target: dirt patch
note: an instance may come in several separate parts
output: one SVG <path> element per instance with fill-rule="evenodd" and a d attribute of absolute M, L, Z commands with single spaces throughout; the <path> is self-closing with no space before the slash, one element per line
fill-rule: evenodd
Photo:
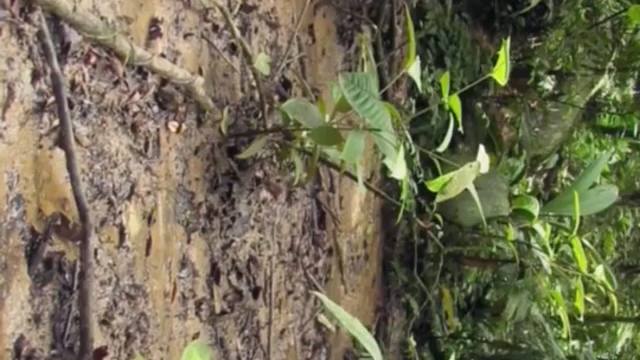
<path fill-rule="evenodd" d="M 370 326 L 374 323 L 380 290 L 380 204 L 371 194 L 357 190 L 357 185 L 326 171 L 311 189 L 290 188 L 287 175 L 269 158 L 256 163 L 237 161 L 233 158 L 251 139 L 218 141 L 216 124 L 203 121 L 198 111 L 175 90 L 141 68 L 122 68 L 114 57 L 102 49 L 90 46 L 64 24 L 51 20 L 68 84 L 79 162 L 95 226 L 94 248 L 94 311 L 95 347 L 102 347 L 109 359 L 129 359 L 137 352 L 149 359 L 176 359 L 186 343 L 196 336 L 208 340 L 218 359 L 341 359 L 350 341 L 339 333 L 329 344 L 315 319 L 319 307 L 308 293 L 314 282 L 327 285 L 327 292 Z M 76 300 L 77 276 L 76 212 L 67 178 L 63 153 L 56 145 L 57 123 L 49 82 L 27 6 L 19 2 L 0 11 L 9 21 L 0 21 L 0 40 L 4 45 L 0 58 L 0 102 L 3 106 L 0 145 L 0 217 L 0 266 L 0 341 L 4 358 L 68 358 L 77 351 L 78 333 Z M 229 129 L 247 130 L 259 115 L 259 104 L 243 58 L 219 15 L 179 1 L 81 0 L 75 6 L 117 21 L 117 28 L 128 33 L 134 42 L 207 79 L 209 93 L 220 107 L 229 106 Z M 336 77 L 345 62 L 346 45 L 354 33 L 344 15 L 331 6 L 313 6 L 307 12 L 291 56 L 307 56 L 297 68 L 313 88 L 325 91 L 326 81 Z M 277 64 L 292 34 L 304 0 L 264 0 L 237 5 L 236 24 L 255 52 L 268 52 Z M 374 180 L 378 165 L 371 155 L 365 167 L 366 177 Z M 160 29 L 162 37 L 150 42 L 147 37 L 150 23 Z M 302 87 L 292 73 L 284 72 L 296 95 Z M 178 134 L 167 129 L 170 122 L 183 124 L 185 131 Z"/>

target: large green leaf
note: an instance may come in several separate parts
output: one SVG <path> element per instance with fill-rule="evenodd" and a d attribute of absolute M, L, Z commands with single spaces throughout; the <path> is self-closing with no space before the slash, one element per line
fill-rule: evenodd
<path fill-rule="evenodd" d="M 618 188 L 614 185 L 607 184 L 597 186 L 580 193 L 579 213 L 583 216 L 587 216 L 597 213 L 606 209 L 613 204 L 614 204 L 618 197 Z M 574 216 L 574 205 L 573 198 L 570 198 L 569 201 L 562 203 L 554 203 L 553 208 L 546 206 L 543 209 L 544 213 L 563 216 Z"/>
<path fill-rule="evenodd" d="M 321 114 L 316 105 L 313 104 L 308 100 L 304 98 L 293 98 L 288 100 L 280 106 L 281 111 L 285 112 L 288 116 L 306 128 L 313 129 L 320 126 L 325 125 L 325 123 Z"/>
<path fill-rule="evenodd" d="M 369 85 L 370 80 L 368 74 L 364 73 L 344 73 L 339 75 L 339 83 L 345 97 L 351 106 L 365 121 L 369 127 L 373 129 L 372 135 L 378 148 L 385 158 L 397 159 L 398 143 L 392 123 L 390 114 L 382 101 L 380 101 L 377 94 L 372 92 Z"/>
<path fill-rule="evenodd" d="M 542 213 L 549 213 L 566 215 L 572 215 L 573 212 L 567 214 L 565 210 L 569 207 L 573 211 L 574 196 L 574 191 L 577 192 L 580 199 L 580 202 L 589 201 L 585 196 L 585 192 L 595 183 L 606 165 L 612 154 L 612 150 L 603 154 L 593 161 L 574 182 L 559 195 L 548 203 L 542 207 Z M 581 215 L 587 215 L 584 211 L 584 204 L 581 204 L 580 211 Z"/>
<path fill-rule="evenodd" d="M 324 308 L 330 312 L 345 330 L 355 338 L 369 354 L 373 360 L 383 360 L 382 353 L 375 339 L 362 323 L 357 318 L 350 314 L 340 306 L 334 302 L 325 295 L 315 291 L 310 292 L 319 299 L 323 304 Z"/>

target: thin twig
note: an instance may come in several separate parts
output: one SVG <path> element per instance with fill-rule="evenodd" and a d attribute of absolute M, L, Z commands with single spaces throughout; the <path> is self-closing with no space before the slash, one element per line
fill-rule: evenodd
<path fill-rule="evenodd" d="M 31 0 L 35 5 L 39 5 L 45 10 L 54 14 L 64 21 L 90 41 L 109 49 L 130 64 L 144 66 L 157 75 L 183 87 L 186 93 L 194 99 L 203 110 L 210 112 L 214 118 L 219 118 L 219 110 L 205 91 L 205 80 L 200 76 L 195 76 L 185 69 L 178 66 L 163 57 L 155 56 L 132 43 L 122 32 L 107 24 L 95 15 L 85 11 L 78 10 L 74 4 L 67 0 Z"/>
<path fill-rule="evenodd" d="M 92 246 L 91 242 L 92 228 L 89 209 L 83 194 L 82 185 L 74 149 L 74 138 L 63 77 L 58 63 L 50 33 L 44 15 L 40 12 L 40 30 L 38 36 L 42 44 L 47 62 L 50 68 L 50 76 L 60 122 L 59 145 L 65 153 L 66 165 L 81 228 L 80 251 L 80 267 L 78 281 L 79 288 L 78 301 L 80 328 L 80 342 L 78 360 L 91 360 L 93 348 L 92 315 L 92 304 L 91 300 L 92 288 Z"/>

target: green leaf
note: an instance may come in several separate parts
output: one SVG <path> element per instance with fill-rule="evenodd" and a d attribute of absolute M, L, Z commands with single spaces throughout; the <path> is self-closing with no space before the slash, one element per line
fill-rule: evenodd
<path fill-rule="evenodd" d="M 498 58 L 496 63 L 490 75 L 500 86 L 505 86 L 508 82 L 511 69 L 510 60 L 510 37 L 507 37 L 502 43 L 501 47 L 498 54 Z"/>
<path fill-rule="evenodd" d="M 443 153 L 449 146 L 451 142 L 453 134 L 454 125 L 455 119 L 454 121 L 454 116 L 451 112 L 449 115 L 449 125 L 447 131 L 444 138 L 442 142 L 435 150 L 435 151 L 439 153 Z"/>
<path fill-rule="evenodd" d="M 260 73 L 265 76 L 269 76 L 270 74 L 270 69 L 271 59 L 267 54 L 263 53 L 259 53 L 256 57 L 253 65 L 256 70 Z"/>
<path fill-rule="evenodd" d="M 382 353 L 375 339 L 362 323 L 355 317 L 350 314 L 337 304 L 331 300 L 325 295 L 315 291 L 310 292 L 321 301 L 325 309 L 331 313 L 344 329 L 356 339 L 373 359 L 374 360 L 382 360 Z"/>
<path fill-rule="evenodd" d="M 454 114 L 458 124 L 458 131 L 463 134 L 462 114 L 462 110 L 461 101 L 458 95 L 459 94 L 453 94 L 451 95 L 450 95 L 447 103 L 449 107 L 449 108 L 453 113 Z"/>
<path fill-rule="evenodd" d="M 635 4 L 637 5 L 631 5 L 627 11 L 626 15 L 631 25 L 636 25 L 640 24 L 640 5 Z"/>
<path fill-rule="evenodd" d="M 266 146 L 268 139 L 267 135 L 263 135 L 257 137 L 244 151 L 236 156 L 236 158 L 241 159 L 246 159 L 251 157 L 255 155 L 259 152 Z"/>
<path fill-rule="evenodd" d="M 579 195 L 574 189 L 573 194 L 573 213 L 574 225 L 572 233 L 572 235 L 576 235 L 578 231 L 580 223 L 580 202 Z"/>
<path fill-rule="evenodd" d="M 409 7 L 405 4 L 404 18 L 405 20 L 405 29 L 407 36 L 407 51 L 404 69 L 409 72 L 410 77 L 411 75 L 410 68 L 414 66 L 417 58 L 417 47 L 415 33 L 415 28 L 412 19 Z M 421 73 L 418 70 L 418 77 L 417 83 L 421 83 L 419 74 Z M 418 61 L 418 68 L 420 68 L 419 63 L 419 58 Z M 422 86 L 418 84 L 419 88 Z"/>
<path fill-rule="evenodd" d="M 447 173 L 429 181 L 425 182 L 425 186 L 429 189 L 428 190 L 434 193 L 438 193 L 455 175 L 456 171 L 452 171 L 452 172 Z"/>
<path fill-rule="evenodd" d="M 561 292 L 559 285 L 556 289 L 551 292 L 551 296 L 553 301 L 555 305 L 555 309 L 561 319 L 563 327 L 562 330 L 562 337 L 566 339 L 569 337 L 570 325 L 569 319 L 564 303 L 564 299 Z"/>
<path fill-rule="evenodd" d="M 572 213 L 567 214 L 567 207 L 572 211 L 573 205 L 573 191 L 576 191 L 580 197 L 581 201 L 588 201 L 588 200 L 584 193 L 595 183 L 612 155 L 613 150 L 610 150 L 597 158 L 590 164 L 574 182 L 559 195 L 548 203 L 543 206 L 542 212 L 566 215 L 572 215 Z M 584 204 L 582 204 L 580 209 L 583 216 L 586 215 Z"/>
<path fill-rule="evenodd" d="M 449 71 L 445 71 L 441 76 L 439 80 L 440 85 L 441 89 L 441 96 L 443 100 L 445 103 L 449 100 L 450 86 L 450 75 Z M 449 107 L 447 103 L 447 108 Z"/>
<path fill-rule="evenodd" d="M 452 332 L 456 330 L 456 322 L 453 297 L 452 298 L 451 292 L 448 288 L 443 286 L 441 289 L 442 303 L 443 310 L 445 314 L 448 330 Z"/>
<path fill-rule="evenodd" d="M 408 173 L 407 165 L 405 159 L 405 154 L 404 147 L 400 146 L 397 156 L 393 162 L 387 165 L 390 170 L 390 176 L 395 179 L 399 180 L 403 180 L 407 177 Z M 391 160 L 389 157 L 387 161 Z"/>
<path fill-rule="evenodd" d="M 365 121 L 372 128 L 377 130 L 371 133 L 377 146 L 386 159 L 394 159 L 386 161 L 388 165 L 397 159 L 398 143 L 391 121 L 391 117 L 383 102 L 379 100 L 377 94 L 372 93 L 368 87 L 368 79 L 367 74 L 361 73 L 344 73 L 339 75 L 339 82 L 345 97 L 351 106 Z"/>
<path fill-rule="evenodd" d="M 361 130 L 354 130 L 350 131 L 347 137 L 346 142 L 340 157 L 342 160 L 349 164 L 355 164 L 359 162 L 365 149 L 365 132 Z"/>
<path fill-rule="evenodd" d="M 332 118 L 337 113 L 346 113 L 351 111 L 351 107 L 346 99 L 343 95 L 342 91 L 339 85 L 332 81 L 328 83 L 333 107 L 332 114 L 333 112 Z"/>
<path fill-rule="evenodd" d="M 483 211 L 482 205 L 476 190 L 476 189 L 472 182 L 467 188 L 468 192 L 469 191 L 473 198 L 477 206 L 484 225 L 486 228 L 487 226 L 486 219 L 484 214 Z"/>
<path fill-rule="evenodd" d="M 229 106 L 225 106 L 222 113 L 222 119 L 220 123 L 220 130 L 222 135 L 227 135 L 228 129 L 229 108 Z"/>
<path fill-rule="evenodd" d="M 581 239 L 577 236 L 572 236 L 570 241 L 573 255 L 575 263 L 577 267 L 581 273 L 586 274 L 588 265 L 587 264 L 587 260 L 582 243 Z"/>
<path fill-rule="evenodd" d="M 579 212 L 583 216 L 592 215 L 606 209 L 616 202 L 618 198 L 618 188 L 614 185 L 607 184 L 594 187 L 583 192 L 578 193 L 581 199 Z M 542 212 L 549 214 L 564 216 L 574 216 L 574 211 L 573 202 L 571 198 L 566 203 L 561 203 L 555 200 L 543 207 Z M 549 205 L 553 202 L 553 206 Z"/>
<path fill-rule="evenodd" d="M 417 88 L 419 93 L 422 93 L 422 86 L 421 71 L 422 73 L 421 65 L 421 61 L 419 56 L 417 56 L 414 60 L 412 64 L 410 65 L 406 71 L 409 76 L 414 82 Z"/>
<path fill-rule="evenodd" d="M 211 351 L 207 344 L 200 340 L 195 340 L 188 344 L 184 351 L 182 355 L 181 360 L 211 360 L 212 356 Z"/>
<path fill-rule="evenodd" d="M 281 111 L 285 112 L 291 119 L 296 121 L 304 127 L 310 129 L 325 125 L 325 123 L 321 114 L 316 105 L 313 104 L 308 100 L 304 98 L 293 98 L 288 100 L 280 106 Z"/>
<path fill-rule="evenodd" d="M 585 293 L 584 292 L 584 286 L 582 281 L 580 277 L 578 277 L 575 281 L 575 291 L 574 306 L 580 318 L 582 318 L 584 314 L 585 305 L 584 304 Z"/>
<path fill-rule="evenodd" d="M 136 355 L 134 359 L 135 360 L 145 360 L 144 357 L 143 357 L 138 353 L 136 351 Z"/>
<path fill-rule="evenodd" d="M 315 128 L 309 133 L 309 137 L 317 144 L 323 146 L 335 146 L 341 144 L 344 140 L 340 132 L 340 131 L 329 125 L 324 125 Z"/>
<path fill-rule="evenodd" d="M 512 205 L 512 209 L 518 211 L 524 212 L 529 220 L 533 222 L 537 219 L 540 213 L 540 203 L 536 198 L 529 195 L 521 195 L 513 200 Z"/>
<path fill-rule="evenodd" d="M 479 171 L 480 165 L 477 161 L 473 161 L 464 165 L 453 173 L 452 177 L 439 191 L 436 196 L 435 202 L 440 203 L 455 197 L 471 186 L 480 173 Z"/>

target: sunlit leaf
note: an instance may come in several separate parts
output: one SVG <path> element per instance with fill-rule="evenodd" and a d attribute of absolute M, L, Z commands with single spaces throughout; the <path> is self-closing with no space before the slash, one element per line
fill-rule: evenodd
<path fill-rule="evenodd" d="M 505 86 L 508 82 L 511 69 L 510 58 L 510 37 L 507 37 L 502 43 L 501 47 L 498 54 L 498 58 L 496 63 L 490 75 L 500 86 Z"/>
<path fill-rule="evenodd" d="M 331 126 L 327 125 L 323 125 L 315 128 L 309 133 L 309 137 L 315 142 L 319 145 L 324 146 L 335 146 L 342 143 L 344 140 L 339 130 L 338 130 Z"/>
<path fill-rule="evenodd" d="M 355 317 L 350 314 L 340 306 L 323 294 L 315 291 L 310 292 L 321 301 L 324 307 L 340 324 L 343 328 L 357 340 L 368 353 L 373 360 L 382 360 L 382 353 L 375 339 L 361 322 Z"/>
<path fill-rule="evenodd" d="M 341 154 L 340 158 L 347 163 L 352 164 L 358 163 L 360 160 L 365 148 L 365 132 L 361 130 L 353 130 L 348 133 L 345 145 Z"/>
<path fill-rule="evenodd" d="M 572 236 L 570 241 L 574 260 L 578 269 L 581 273 L 586 274 L 588 265 L 587 264 L 587 260 L 582 243 L 581 239 L 577 236 Z"/>
<path fill-rule="evenodd" d="M 415 28 L 412 19 L 409 7 L 405 5 L 404 17 L 405 23 L 405 30 L 407 38 L 407 52 L 404 67 L 405 71 L 409 71 L 409 75 L 411 76 L 411 72 L 409 70 L 413 65 L 414 67 L 417 57 L 417 47 L 415 33 Z M 418 75 L 416 83 L 421 88 L 421 85 L 418 84 L 421 83 L 420 76 L 420 70 L 418 70 Z M 418 59 L 418 68 L 420 68 L 419 63 Z"/>
<path fill-rule="evenodd" d="M 445 71 L 441 76 L 439 81 L 441 89 L 441 96 L 443 100 L 444 101 L 447 105 L 446 107 L 448 108 L 448 103 L 446 103 L 449 99 L 450 87 L 450 75 L 449 71 Z"/>
<path fill-rule="evenodd" d="M 241 159 L 246 159 L 251 157 L 255 155 L 261 151 L 266 145 L 268 141 L 268 137 L 265 135 L 257 137 L 242 153 L 236 155 L 236 158 Z"/>
<path fill-rule="evenodd" d="M 462 117 L 462 110 L 461 101 L 458 95 L 459 94 L 451 94 L 447 102 L 449 109 L 451 110 L 455 117 L 456 121 L 458 125 L 458 130 L 461 134 L 462 133 L 464 132 L 463 128 Z"/>
<path fill-rule="evenodd" d="M 406 71 L 409 76 L 414 82 L 417 88 L 419 93 L 422 93 L 422 81 L 421 76 L 422 72 L 421 65 L 421 61 L 419 56 L 416 56 L 412 64 L 410 65 Z"/>
<path fill-rule="evenodd" d="M 325 125 L 325 123 L 321 114 L 316 105 L 313 104 L 308 100 L 304 98 L 293 98 L 288 100 L 280 106 L 280 109 L 288 115 L 293 120 L 297 122 L 306 128 L 313 129 L 320 126 Z"/>
<path fill-rule="evenodd" d="M 265 76 L 269 76 L 270 75 L 271 59 L 267 54 L 263 53 L 258 53 L 258 54 L 255 58 L 253 66 L 260 73 Z"/>
<path fill-rule="evenodd" d="M 454 115 L 450 113 L 449 116 L 449 123 L 448 127 L 447 132 L 441 143 L 435 150 L 436 152 L 441 153 L 442 153 L 447 150 L 451 142 L 453 134 L 454 124 L 455 120 L 453 119 Z"/>
<path fill-rule="evenodd" d="M 631 25 L 636 25 L 640 24 L 640 5 L 634 4 L 636 5 L 631 5 L 628 9 L 626 14 L 629 21 Z"/>
<path fill-rule="evenodd" d="M 211 360 L 212 356 L 211 351 L 208 345 L 201 340 L 195 340 L 188 344 L 183 353 L 180 360 Z"/>

